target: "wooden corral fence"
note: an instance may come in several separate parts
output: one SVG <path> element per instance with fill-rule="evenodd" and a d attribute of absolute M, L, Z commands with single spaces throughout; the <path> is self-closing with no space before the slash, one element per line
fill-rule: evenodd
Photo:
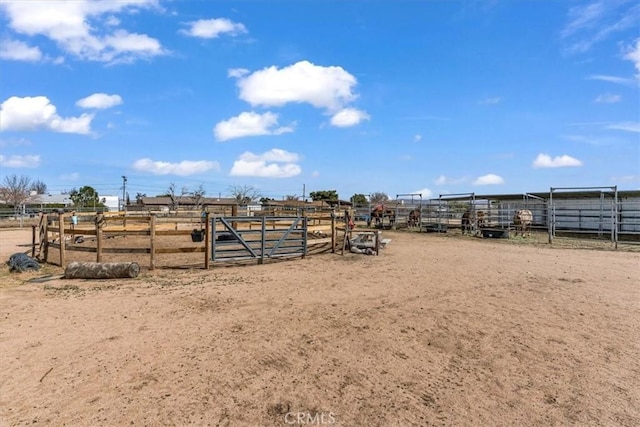
<path fill-rule="evenodd" d="M 335 252 L 340 237 L 336 234 L 336 224 L 341 221 L 335 212 L 320 212 L 297 217 L 225 217 L 206 212 L 187 215 L 181 214 L 166 216 L 117 213 L 80 215 L 66 213 L 42 214 L 38 225 L 33 227 L 32 240 L 32 255 L 47 263 L 53 262 L 52 251 L 58 252 L 58 264 L 63 267 L 67 265 L 71 252 L 95 253 L 95 262 L 107 262 L 116 254 L 124 254 L 149 256 L 149 269 L 156 269 L 158 254 L 171 254 L 201 253 L 206 270 L 211 266 L 211 261 L 221 261 L 220 257 L 214 258 L 214 250 L 220 247 L 216 234 L 237 232 L 239 236 L 247 231 L 257 235 L 265 249 L 274 250 L 258 257 L 260 263 L 266 258 L 279 258 L 283 250 L 278 247 L 291 247 L 290 239 L 280 236 L 273 242 L 274 237 L 283 227 L 289 229 L 293 223 L 304 225 L 303 242 L 295 254 L 303 257 L 310 251 L 314 253 Z M 114 237 L 137 237 L 135 245 L 129 244 L 133 239 L 118 239 L 116 244 L 111 243 Z M 175 239 L 169 242 L 166 237 L 184 236 L 186 239 Z M 93 244 L 86 244 L 88 240 Z"/>

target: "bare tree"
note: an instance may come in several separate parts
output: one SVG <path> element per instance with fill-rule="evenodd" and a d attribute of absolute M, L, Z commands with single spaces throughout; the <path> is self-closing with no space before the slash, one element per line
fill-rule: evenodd
<path fill-rule="evenodd" d="M 196 210 L 200 210 L 202 206 L 206 192 L 202 184 L 201 184 L 195 189 L 197 190 L 192 191 L 190 194 L 193 199 L 194 205 Z"/>
<path fill-rule="evenodd" d="M 375 192 L 371 194 L 370 198 L 370 202 L 373 204 L 377 204 L 389 201 L 389 197 L 386 193 L 380 192 Z"/>
<path fill-rule="evenodd" d="M 286 195 L 285 197 L 285 201 L 298 201 L 299 199 L 299 197 L 295 195 Z"/>
<path fill-rule="evenodd" d="M 167 195 L 170 199 L 170 209 L 176 211 L 180 204 L 181 199 L 188 194 L 188 190 L 186 187 L 182 187 L 181 192 L 177 193 L 175 184 L 171 183 L 168 189 Z"/>
<path fill-rule="evenodd" d="M 237 203 L 241 205 L 247 205 L 253 201 L 261 198 L 261 194 L 257 189 L 252 186 L 245 185 L 241 186 L 237 185 L 232 185 L 234 186 L 230 186 L 228 190 L 232 197 L 236 199 Z"/>
<path fill-rule="evenodd" d="M 46 194 L 47 190 L 47 186 L 44 182 L 40 180 L 37 180 L 31 183 L 30 189 L 31 191 L 35 191 L 38 195 Z"/>
<path fill-rule="evenodd" d="M 16 216 L 19 214 L 21 206 L 24 203 L 29 199 L 30 194 L 31 182 L 29 177 L 23 175 L 19 177 L 15 174 L 6 176 L 1 187 L 0 185 L 0 198 L 8 204 L 13 205 Z"/>

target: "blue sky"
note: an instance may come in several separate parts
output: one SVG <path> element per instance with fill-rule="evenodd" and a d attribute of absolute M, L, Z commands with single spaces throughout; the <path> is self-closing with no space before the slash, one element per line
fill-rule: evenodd
<path fill-rule="evenodd" d="M 0 1 L 0 175 L 22 174 L 45 182 L 52 193 L 91 184 L 102 195 L 121 194 L 122 176 L 126 176 L 129 196 L 163 194 L 171 183 L 194 191 L 201 184 L 209 195 L 227 194 L 230 186 L 254 185 L 265 196 L 277 198 L 320 190 L 336 189 L 343 199 L 355 193 L 421 193 L 427 198 L 452 193 L 500 194 L 545 191 L 550 187 L 618 186 L 622 190 L 640 189 L 640 4 L 631 0 L 549 1 L 488 0 L 446 1 L 415 0 L 177 1 L 148 0 L 94 1 Z"/>

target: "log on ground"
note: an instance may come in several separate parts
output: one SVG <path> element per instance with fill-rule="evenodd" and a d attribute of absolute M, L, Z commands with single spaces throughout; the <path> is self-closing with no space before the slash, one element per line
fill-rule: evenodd
<path fill-rule="evenodd" d="M 138 276 L 140 269 L 139 264 L 134 262 L 126 263 L 109 263 L 87 262 L 71 262 L 65 269 L 64 279 L 101 279 L 124 278 L 134 278 Z"/>

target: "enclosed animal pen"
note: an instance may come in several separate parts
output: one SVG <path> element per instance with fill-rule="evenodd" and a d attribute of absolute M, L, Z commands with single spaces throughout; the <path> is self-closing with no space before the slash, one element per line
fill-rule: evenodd
<path fill-rule="evenodd" d="M 394 228 L 398 229 L 401 228 L 419 228 L 421 222 L 422 200 L 422 194 L 418 193 L 409 193 L 405 194 L 397 194 L 395 201 L 395 221 Z"/>
<path fill-rule="evenodd" d="M 340 222 L 339 215 L 314 213 L 307 216 L 272 217 L 268 216 L 248 217 L 229 217 L 213 215 L 207 212 L 203 217 L 198 211 L 192 215 L 161 216 L 119 213 L 115 214 L 87 214 L 80 216 L 61 213 L 42 215 L 39 225 L 33 227 L 32 244 L 32 256 L 45 262 L 64 266 L 73 261 L 89 261 L 102 262 L 135 261 L 143 266 L 146 257 L 150 270 L 160 266 L 182 267 L 200 265 L 209 268 L 212 262 L 232 261 L 242 256 L 262 262 L 269 259 L 297 256 L 303 257 L 310 252 L 316 254 L 330 251 L 335 252 L 339 238 L 336 233 L 336 223 Z M 245 248 L 248 255 L 241 250 L 233 252 L 234 244 L 240 244 L 240 249 Z M 231 256 L 234 252 L 239 256 Z"/>
<path fill-rule="evenodd" d="M 548 232 L 550 244 L 557 236 L 580 235 L 585 238 L 606 240 L 610 240 L 617 247 L 618 242 L 638 243 L 640 235 L 640 192 L 619 192 L 616 186 L 604 187 L 551 188 L 549 194 L 550 216 Z"/>
<path fill-rule="evenodd" d="M 566 237 L 586 239 L 597 239 L 611 242 L 615 247 L 620 240 L 629 243 L 640 243 L 640 191 L 618 191 L 616 186 L 601 187 L 551 188 L 549 192 L 543 192 L 516 194 L 482 194 L 468 193 L 440 195 L 438 199 L 423 200 L 421 212 L 422 230 L 443 232 L 452 229 L 459 229 L 464 226 L 465 214 L 471 219 L 470 226 L 473 233 L 492 234 L 496 230 L 503 230 L 507 233 L 513 233 L 515 229 L 514 219 L 516 212 L 523 210 L 531 212 L 531 231 L 548 234 L 549 244 L 558 237 Z"/>

